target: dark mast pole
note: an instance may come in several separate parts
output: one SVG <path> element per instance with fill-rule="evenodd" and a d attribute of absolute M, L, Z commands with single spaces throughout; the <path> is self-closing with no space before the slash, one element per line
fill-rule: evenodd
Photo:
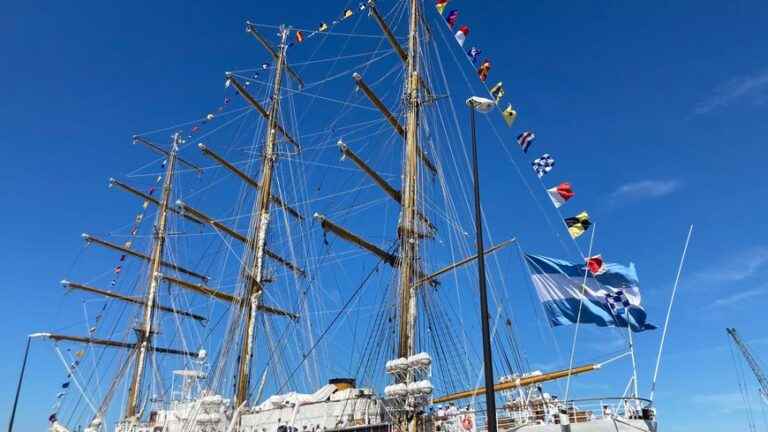
<path fill-rule="evenodd" d="M 8 427 L 8 431 L 11 432 L 13 431 L 14 422 L 19 399 L 20 395 L 25 372 L 27 364 L 28 357 L 32 335 L 27 338 L 26 346 L 19 378 L 11 414 Z"/>
<path fill-rule="evenodd" d="M 476 107 L 472 101 L 467 101 L 470 108 L 472 152 L 472 162 L 475 210 L 476 242 L 477 246 L 478 268 L 482 330 L 486 404 L 487 410 L 487 432 L 497 432 L 496 405 L 494 387 L 494 379 L 490 330 L 490 321 L 488 305 L 483 236 L 482 216 L 480 196 L 477 143 L 476 130 Z"/>

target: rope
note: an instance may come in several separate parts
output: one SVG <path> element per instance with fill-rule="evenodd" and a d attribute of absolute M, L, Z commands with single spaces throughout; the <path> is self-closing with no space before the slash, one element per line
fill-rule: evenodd
<path fill-rule="evenodd" d="M 380 35 L 366 34 L 344 33 L 328 31 L 326 31 L 317 34 L 338 36 L 353 37 L 368 38 L 379 39 L 384 39 L 387 37 Z M 281 26 L 269 24 L 262 24 L 250 23 L 255 26 L 260 27 L 279 29 Z M 291 27 L 292 30 L 296 30 L 304 32 L 313 32 L 317 30 L 315 29 L 294 27 Z"/>
<path fill-rule="evenodd" d="M 83 398 L 92 410 L 94 414 L 98 414 L 98 411 L 93 403 L 87 396 L 84 390 L 76 376 L 74 371 L 70 367 L 63 355 L 63 354 L 57 345 L 55 345 L 54 348 L 59 358 L 73 381 L 81 394 Z"/>
<path fill-rule="evenodd" d="M 279 388 L 278 393 L 282 392 L 288 383 L 299 369 L 309 357 L 309 356 L 328 333 L 341 316 L 343 315 L 347 308 L 362 290 L 373 275 L 379 271 L 379 267 L 384 261 L 380 259 L 374 267 L 368 274 L 340 310 L 331 321 L 327 327 L 320 335 L 316 341 L 304 355 L 304 357 L 300 363 L 292 370 L 287 379 Z"/>
<path fill-rule="evenodd" d="M 626 352 L 624 353 L 616 356 L 597 364 L 601 367 L 619 360 L 631 354 L 630 352 Z"/>

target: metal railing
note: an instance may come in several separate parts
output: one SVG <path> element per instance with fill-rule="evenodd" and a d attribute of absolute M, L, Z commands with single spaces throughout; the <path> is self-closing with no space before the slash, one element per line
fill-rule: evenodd
<path fill-rule="evenodd" d="M 607 418 L 618 418 L 626 420 L 634 420 L 655 421 L 655 411 L 650 400 L 638 398 L 619 398 L 581 399 L 564 402 L 554 398 L 538 398 L 531 400 L 510 400 L 504 403 L 503 407 L 497 409 L 497 420 L 499 429 L 507 429 L 534 424 L 543 424 L 586 423 Z M 482 409 L 475 410 L 464 408 L 449 407 L 448 409 L 437 409 L 430 412 L 428 416 L 432 431 L 441 432 L 474 432 L 486 430 L 486 412 Z"/>

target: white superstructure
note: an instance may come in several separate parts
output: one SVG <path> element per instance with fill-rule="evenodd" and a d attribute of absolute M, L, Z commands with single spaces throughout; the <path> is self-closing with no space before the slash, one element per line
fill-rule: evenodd
<path fill-rule="evenodd" d="M 369 388 L 355 388 L 354 380 L 338 379 L 332 381 L 312 394 L 290 393 L 272 396 L 258 405 L 251 407 L 234 408 L 231 401 L 219 395 L 205 394 L 195 400 L 180 400 L 172 401 L 168 408 L 151 412 L 147 422 L 122 422 L 117 425 L 115 432 L 264 432 L 321 431 L 345 429 L 357 429 L 368 426 L 375 428 L 387 425 L 384 403 Z"/>

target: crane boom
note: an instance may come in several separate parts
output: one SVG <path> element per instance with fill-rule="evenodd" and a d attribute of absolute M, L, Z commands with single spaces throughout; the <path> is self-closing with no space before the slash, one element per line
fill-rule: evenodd
<path fill-rule="evenodd" d="M 760 388 L 760 392 L 765 402 L 768 403 L 768 379 L 762 369 L 756 358 L 754 357 L 749 348 L 743 341 L 738 334 L 735 328 L 726 328 L 727 332 L 734 342 L 734 343 L 741 353 L 758 381 Z"/>

